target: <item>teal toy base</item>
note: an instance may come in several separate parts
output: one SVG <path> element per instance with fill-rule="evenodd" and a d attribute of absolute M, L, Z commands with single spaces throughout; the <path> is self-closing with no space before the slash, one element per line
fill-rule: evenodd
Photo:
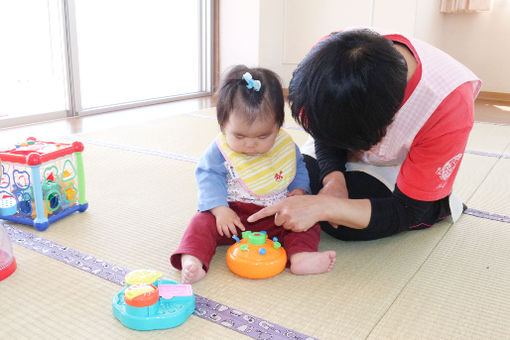
<path fill-rule="evenodd" d="M 195 309 L 195 296 L 186 296 L 174 297 L 170 299 L 165 299 L 160 297 L 158 302 L 153 305 L 146 307 L 133 307 L 126 304 L 124 300 L 124 292 L 127 287 L 124 287 L 119 293 L 115 295 L 112 302 L 113 312 L 114 316 L 126 327 L 137 330 L 145 330 L 166 329 L 178 326 L 185 322 Z M 154 283 L 155 287 L 161 284 L 178 284 L 177 282 L 169 280 L 159 280 Z"/>

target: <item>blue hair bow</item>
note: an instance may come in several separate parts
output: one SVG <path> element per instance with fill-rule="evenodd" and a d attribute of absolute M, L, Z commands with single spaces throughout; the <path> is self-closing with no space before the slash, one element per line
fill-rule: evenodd
<path fill-rule="evenodd" d="M 261 82 L 258 80 L 254 80 L 249 72 L 246 72 L 241 78 L 247 82 L 247 88 L 250 89 L 254 88 L 253 89 L 258 92 L 260 90 L 261 86 Z"/>

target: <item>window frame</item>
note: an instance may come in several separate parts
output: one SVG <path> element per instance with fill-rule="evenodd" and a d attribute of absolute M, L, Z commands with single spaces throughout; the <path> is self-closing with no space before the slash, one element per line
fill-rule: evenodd
<path fill-rule="evenodd" d="M 218 46 L 217 40 L 218 0 L 196 0 L 200 2 L 200 20 L 199 18 L 201 36 L 200 37 L 199 48 L 201 56 L 198 67 L 200 68 L 200 91 L 193 93 L 168 96 L 134 101 L 103 106 L 90 108 L 83 108 L 81 101 L 80 76 L 77 43 L 75 0 L 63 0 L 64 20 L 66 36 L 65 38 L 66 54 L 66 62 L 68 82 L 68 100 L 67 117 L 84 116 L 159 104 L 186 99 L 198 98 L 206 96 L 210 96 L 213 92 L 216 80 L 214 76 L 217 72 L 218 63 L 216 62 Z"/>

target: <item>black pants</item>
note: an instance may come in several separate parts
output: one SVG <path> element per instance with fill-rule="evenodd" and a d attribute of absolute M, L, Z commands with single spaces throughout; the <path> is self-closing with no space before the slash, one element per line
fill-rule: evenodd
<path fill-rule="evenodd" d="M 343 240 L 373 240 L 393 235 L 401 231 L 408 230 L 412 225 L 414 230 L 429 227 L 450 214 L 449 208 L 448 197 L 434 202 L 424 202 L 411 199 L 403 195 L 397 196 L 392 192 L 381 182 L 375 178 L 363 172 L 354 171 L 344 173 L 349 198 L 356 199 L 370 198 L 372 202 L 372 215 L 370 225 L 365 229 L 355 229 L 342 226 L 334 228 L 327 222 L 320 222 L 322 230 L 334 237 Z M 323 186 L 320 180 L 320 172 L 317 161 L 308 155 L 304 155 L 304 160 L 309 173 L 312 194 L 317 194 Z"/>

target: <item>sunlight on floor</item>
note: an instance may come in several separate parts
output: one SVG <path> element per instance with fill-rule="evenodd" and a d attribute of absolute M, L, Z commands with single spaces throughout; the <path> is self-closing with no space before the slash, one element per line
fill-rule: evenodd
<path fill-rule="evenodd" d="M 494 105 L 492 105 L 496 108 L 504 111 L 509 111 L 510 113 L 510 106 Z"/>

